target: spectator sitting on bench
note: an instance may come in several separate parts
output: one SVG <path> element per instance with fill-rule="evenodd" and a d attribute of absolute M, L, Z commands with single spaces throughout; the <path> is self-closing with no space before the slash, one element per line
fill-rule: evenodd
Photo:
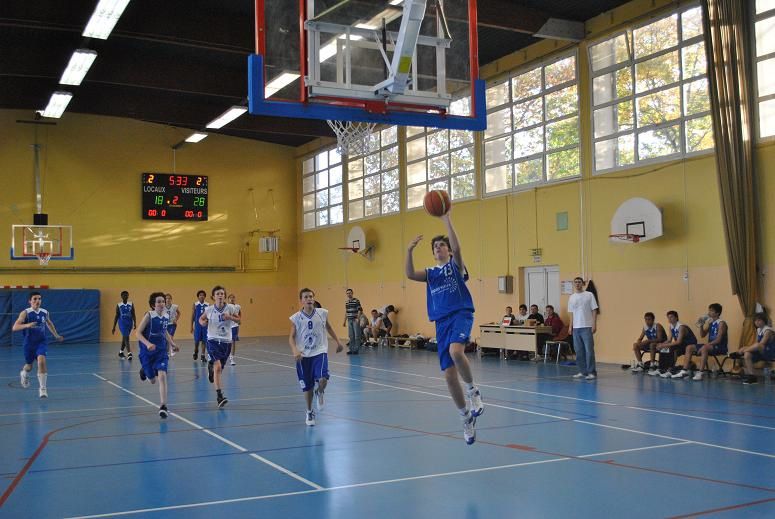
<path fill-rule="evenodd" d="M 667 348 L 672 353 L 687 355 L 691 360 L 691 352 L 696 351 L 697 341 L 696 337 L 692 330 L 686 325 L 680 323 L 678 313 L 672 309 L 666 314 L 670 324 L 669 329 L 670 333 L 669 340 L 658 345 L 660 350 Z M 653 368 L 647 373 L 650 375 L 658 375 L 663 378 L 670 378 L 674 376 L 669 369 L 662 373 L 660 373 L 658 368 Z"/>
<path fill-rule="evenodd" d="M 708 336 L 708 344 L 697 344 L 698 350 L 697 354 L 701 356 L 700 364 L 700 368 L 691 380 L 702 380 L 703 372 L 708 371 L 708 355 L 727 355 L 727 323 L 721 320 L 721 315 L 722 307 L 719 303 L 714 303 L 708 306 L 708 315 L 710 318 L 705 321 L 700 328 L 700 337 Z M 688 370 L 689 363 L 692 360 L 684 358 L 684 371 Z"/>
<path fill-rule="evenodd" d="M 386 336 L 391 336 L 392 334 L 393 324 L 389 318 L 389 314 L 392 312 L 396 312 L 394 305 L 388 305 L 380 315 L 382 320 L 383 326 L 386 332 Z"/>
<path fill-rule="evenodd" d="M 357 320 L 358 318 L 358 325 L 361 329 L 362 344 L 368 343 L 368 332 L 370 324 L 367 316 L 365 315 L 361 306 L 359 306 L 358 309 Z"/>
<path fill-rule="evenodd" d="M 537 325 L 544 325 L 544 319 L 543 315 L 539 313 L 538 306 L 534 304 L 530 308 L 531 313 L 526 319 L 535 320 Z"/>
<path fill-rule="evenodd" d="M 372 317 L 371 319 L 371 323 L 368 329 L 369 333 L 369 337 L 376 340 L 387 335 L 387 332 L 384 326 L 382 318 L 377 310 L 373 309 L 371 312 Z"/>
<path fill-rule="evenodd" d="M 637 360 L 637 365 L 630 370 L 635 373 L 644 371 L 643 356 L 644 351 L 650 351 L 650 366 L 652 367 L 656 365 L 655 361 L 656 357 L 657 346 L 663 343 L 667 340 L 665 330 L 661 324 L 655 322 L 655 315 L 651 312 L 646 312 L 644 315 L 645 324 L 637 340 L 633 345 L 633 350 Z"/>
<path fill-rule="evenodd" d="M 515 324 L 516 318 L 517 317 L 513 314 L 513 310 L 511 306 L 507 306 L 506 309 L 505 314 L 502 319 L 501 324 L 504 326 L 509 326 Z"/>
<path fill-rule="evenodd" d="M 768 320 L 766 314 L 762 313 L 757 313 L 754 317 L 754 323 L 757 329 L 756 336 L 756 342 L 749 346 L 741 348 L 738 352 L 731 353 L 729 357 L 735 359 L 743 357 L 744 361 L 744 369 L 743 384 L 749 385 L 757 383 L 757 378 L 753 373 L 753 364 L 760 361 L 769 362 L 775 361 L 775 332 L 771 327 L 767 325 Z"/>

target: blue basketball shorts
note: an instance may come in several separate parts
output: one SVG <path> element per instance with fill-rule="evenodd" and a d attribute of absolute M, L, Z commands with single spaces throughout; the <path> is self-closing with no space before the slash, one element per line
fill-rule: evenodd
<path fill-rule="evenodd" d="M 436 335 L 440 365 L 442 371 L 454 365 L 449 350 L 451 344 L 456 343 L 467 344 L 469 341 L 474 319 L 473 313 L 466 310 L 461 310 L 446 316 L 436 321 Z"/>
<path fill-rule="evenodd" d="M 175 324 L 168 324 L 167 329 L 167 331 L 171 337 L 174 337 L 176 331 L 177 325 Z"/>
<path fill-rule="evenodd" d="M 297 375 L 302 391 L 306 392 L 314 389 L 315 382 L 321 379 L 329 379 L 328 362 L 328 357 L 327 353 L 322 353 L 311 357 L 303 357 L 296 364 Z"/>
<path fill-rule="evenodd" d="M 240 340 L 239 337 L 239 327 L 232 327 L 231 329 L 232 337 L 232 341 L 235 342 Z"/>
<path fill-rule="evenodd" d="M 207 340 L 207 351 L 210 356 L 211 362 L 220 361 L 222 367 L 225 365 L 231 352 L 231 342 L 222 342 L 214 340 Z"/>
<path fill-rule="evenodd" d="M 129 336 L 131 333 L 133 324 L 131 320 L 125 320 L 120 318 L 118 322 L 119 329 L 122 336 Z"/>
<path fill-rule="evenodd" d="M 156 345 L 156 347 L 153 351 L 149 351 L 146 346 L 141 344 L 139 355 L 139 359 L 141 363 L 143 370 L 148 378 L 152 379 L 157 377 L 160 371 L 167 372 L 169 358 L 166 345 Z"/>
<path fill-rule="evenodd" d="M 47 352 L 47 344 L 46 340 L 41 342 L 34 343 L 28 344 L 24 343 L 24 350 L 25 364 L 32 364 L 36 360 L 38 356 L 46 356 Z"/>
<path fill-rule="evenodd" d="M 194 329 L 194 340 L 195 344 L 199 342 L 207 342 L 207 328 L 199 325 L 200 324 L 195 324 Z"/>

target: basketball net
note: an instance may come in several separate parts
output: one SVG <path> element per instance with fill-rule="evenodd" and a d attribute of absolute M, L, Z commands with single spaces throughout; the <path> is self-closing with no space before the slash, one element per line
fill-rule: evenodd
<path fill-rule="evenodd" d="M 45 252 L 40 252 L 36 253 L 37 258 L 38 256 L 39 264 L 42 266 L 47 266 L 51 258 L 51 253 Z"/>
<path fill-rule="evenodd" d="M 328 124 L 337 136 L 337 149 L 340 155 L 349 157 L 361 155 L 365 155 L 368 150 L 369 140 L 371 134 L 377 123 L 367 123 L 354 121 L 328 120 Z"/>

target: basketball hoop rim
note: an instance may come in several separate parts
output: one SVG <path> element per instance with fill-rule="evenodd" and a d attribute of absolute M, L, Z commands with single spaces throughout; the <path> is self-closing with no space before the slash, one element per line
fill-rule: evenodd
<path fill-rule="evenodd" d="M 616 234 L 609 234 L 609 240 L 616 241 L 624 241 L 634 243 L 639 243 L 640 239 L 640 236 L 634 234 L 624 233 L 620 233 Z"/>
<path fill-rule="evenodd" d="M 40 252 L 35 254 L 37 257 L 41 266 L 45 266 L 48 265 L 52 257 L 52 254 L 47 252 Z"/>

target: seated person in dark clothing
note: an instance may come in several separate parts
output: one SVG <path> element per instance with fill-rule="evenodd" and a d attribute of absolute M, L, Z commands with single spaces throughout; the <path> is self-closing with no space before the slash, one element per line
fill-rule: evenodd
<path fill-rule="evenodd" d="M 538 349 L 536 359 L 544 349 L 547 341 L 562 341 L 567 339 L 567 330 L 563 337 L 561 334 L 564 328 L 564 324 L 559 315 L 554 312 L 554 307 L 551 305 L 546 305 L 546 318 L 543 324 L 552 328 L 552 332 L 551 336 L 543 335 L 539 335 Z"/>
<path fill-rule="evenodd" d="M 535 320 L 537 325 L 544 325 L 544 319 L 543 315 L 539 313 L 538 306 L 534 304 L 530 308 L 530 315 L 528 315 L 527 319 Z"/>
<path fill-rule="evenodd" d="M 767 314 L 762 313 L 757 313 L 754 317 L 754 323 L 756 327 L 756 335 L 755 342 L 751 345 L 746 347 L 740 348 L 738 352 L 731 353 L 729 357 L 735 359 L 744 358 L 744 371 L 743 384 L 749 385 L 757 383 L 757 378 L 753 373 L 753 363 L 761 361 L 768 363 L 775 361 L 775 332 L 768 324 Z"/>
<path fill-rule="evenodd" d="M 507 306 L 506 311 L 502 319 L 501 324 L 505 326 L 515 325 L 516 318 L 514 314 L 513 315 L 513 310 L 511 306 Z"/>
<path fill-rule="evenodd" d="M 546 305 L 546 318 L 544 322 L 544 326 L 551 326 L 552 330 L 552 341 L 557 341 L 563 339 L 567 337 L 560 337 L 560 334 L 564 328 L 564 324 L 559 315 L 555 313 L 553 305 Z"/>

